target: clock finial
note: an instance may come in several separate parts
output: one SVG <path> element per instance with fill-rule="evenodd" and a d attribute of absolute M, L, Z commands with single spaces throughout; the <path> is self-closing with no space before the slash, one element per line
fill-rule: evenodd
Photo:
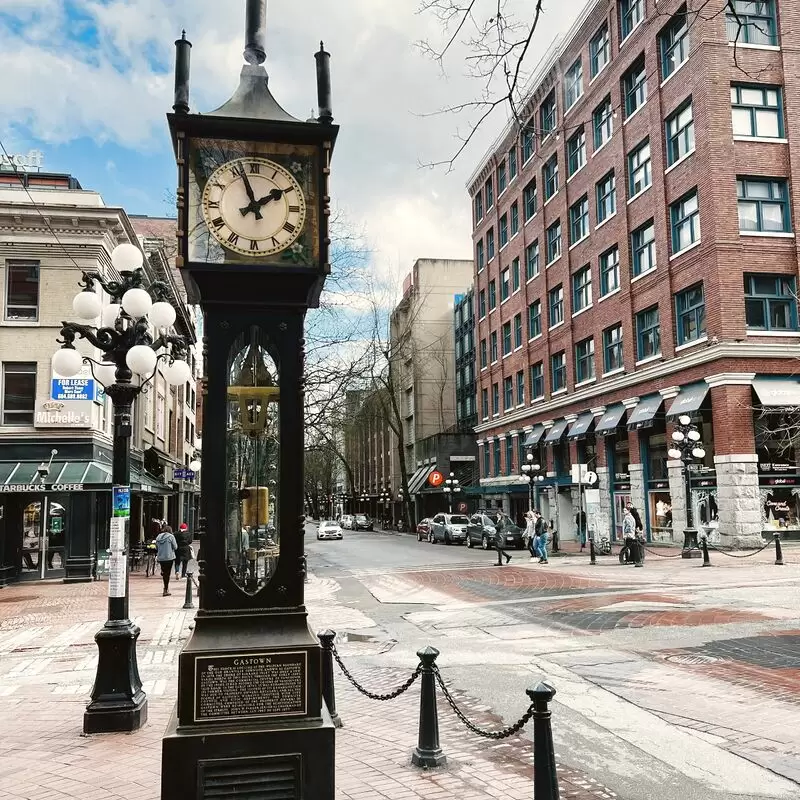
<path fill-rule="evenodd" d="M 186 37 L 186 31 L 182 30 L 182 38 L 175 41 L 176 53 L 174 97 L 173 110 L 178 114 L 189 114 L 189 85 L 191 44 Z"/>
<path fill-rule="evenodd" d="M 246 25 L 244 59 L 249 65 L 261 65 L 266 59 L 265 43 L 266 21 L 266 0 L 247 0 L 246 11 Z"/>
<path fill-rule="evenodd" d="M 317 79 L 319 122 L 325 124 L 331 124 L 333 120 L 331 100 L 330 59 L 330 54 L 325 51 L 323 42 L 321 40 L 320 45 L 320 49 L 315 55 Z"/>

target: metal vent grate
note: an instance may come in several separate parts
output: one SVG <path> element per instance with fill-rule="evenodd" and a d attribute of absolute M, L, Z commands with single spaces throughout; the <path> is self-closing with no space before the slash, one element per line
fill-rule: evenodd
<path fill-rule="evenodd" d="M 260 757 L 228 759 L 200 762 L 199 769 L 200 793 L 201 800 L 228 800 L 232 798 L 239 800 L 300 800 L 301 795 L 300 778 L 301 759 L 299 755 L 276 757 Z"/>

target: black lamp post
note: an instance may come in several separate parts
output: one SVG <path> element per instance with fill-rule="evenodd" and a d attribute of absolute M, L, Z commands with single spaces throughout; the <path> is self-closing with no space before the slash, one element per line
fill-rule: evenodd
<path fill-rule="evenodd" d="M 698 532 L 693 523 L 693 518 L 691 498 L 691 478 L 690 465 L 693 460 L 702 460 L 706 454 L 701 442 L 701 435 L 696 425 L 692 424 L 691 419 L 688 415 L 681 415 L 672 434 L 673 445 L 668 452 L 670 458 L 682 461 L 685 482 L 686 514 L 687 525 L 684 531 L 684 541 L 682 553 L 683 558 L 700 557 L 698 546 Z"/>
<path fill-rule="evenodd" d="M 444 482 L 443 491 L 448 502 L 449 512 L 452 515 L 453 509 L 454 496 L 461 490 L 458 479 L 454 477 L 454 473 L 450 472 L 449 477 Z"/>
<path fill-rule="evenodd" d="M 544 480 L 544 476 L 540 474 L 541 467 L 538 463 L 534 463 L 534 456 L 530 451 L 526 457 L 526 463 L 521 466 L 521 476 L 524 482 L 528 483 L 529 501 L 529 510 L 536 508 L 538 509 L 538 498 L 539 484 Z"/>
<path fill-rule="evenodd" d="M 176 318 L 176 311 L 167 300 L 168 290 L 165 284 L 156 281 L 144 289 L 143 256 L 141 250 L 133 244 L 121 244 L 112 251 L 112 264 L 121 276 L 120 281 L 109 281 L 97 272 L 84 273 L 81 285 L 85 288 L 73 299 L 73 310 L 87 324 L 62 322 L 62 347 L 53 358 L 54 371 L 65 377 L 75 376 L 86 361 L 112 401 L 114 410 L 113 455 L 112 477 L 115 503 L 111 526 L 111 552 L 109 582 L 108 617 L 104 627 L 94 636 L 98 646 L 98 665 L 90 701 L 84 716 L 84 733 L 129 732 L 139 729 L 147 719 L 147 699 L 141 685 L 136 656 L 136 644 L 140 631 L 129 618 L 127 558 L 130 503 L 130 446 L 133 402 L 155 374 L 158 361 L 166 358 L 168 364 L 163 371 L 169 383 L 179 386 L 192 378 L 191 368 L 184 358 L 188 346 L 184 338 L 163 333 L 156 339 L 149 333 L 151 326 L 158 330 L 170 329 Z M 75 349 L 75 341 L 79 336 L 104 353 L 102 362 L 96 362 Z M 111 298 L 112 304 L 104 307 L 95 287 L 98 283 Z M 133 383 L 134 372 L 141 379 Z"/>

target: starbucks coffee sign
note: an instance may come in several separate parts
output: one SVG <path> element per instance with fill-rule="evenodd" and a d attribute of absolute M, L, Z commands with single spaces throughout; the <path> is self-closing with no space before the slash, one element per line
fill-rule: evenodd
<path fill-rule="evenodd" d="M 41 404 L 35 413 L 34 426 L 38 428 L 92 428 L 92 401 L 71 401 L 67 403 L 56 401 L 48 401 Z"/>

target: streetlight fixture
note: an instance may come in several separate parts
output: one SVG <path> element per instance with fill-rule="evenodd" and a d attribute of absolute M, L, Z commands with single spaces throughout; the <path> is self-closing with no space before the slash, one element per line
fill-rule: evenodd
<path fill-rule="evenodd" d="M 455 494 L 461 491 L 461 488 L 459 484 L 459 480 L 455 477 L 453 472 L 449 472 L 449 477 L 444 482 L 443 491 L 448 501 L 449 513 L 452 514 L 453 510 L 453 502 Z"/>
<path fill-rule="evenodd" d="M 684 531 L 684 541 L 682 553 L 682 558 L 700 557 L 698 546 L 698 530 L 694 528 L 691 498 L 691 476 L 690 465 L 694 459 L 701 460 L 707 454 L 701 443 L 701 434 L 696 425 L 692 424 L 691 419 L 688 415 L 680 415 L 675 429 L 672 434 L 672 446 L 668 451 L 669 458 L 683 461 L 683 470 L 685 482 L 686 512 L 687 525 Z"/>
<path fill-rule="evenodd" d="M 121 277 L 120 281 L 108 281 L 98 272 L 85 272 L 80 283 L 84 288 L 73 300 L 72 309 L 85 323 L 62 322 L 61 347 L 53 356 L 53 368 L 60 376 L 73 377 L 88 362 L 95 377 L 104 387 L 113 404 L 114 419 L 112 481 L 114 486 L 114 506 L 111 527 L 108 616 L 105 626 L 94 636 L 98 646 L 98 664 L 90 701 L 84 716 L 83 733 L 134 731 L 143 725 L 147 717 L 147 701 L 138 671 L 135 645 L 141 630 L 129 619 L 127 556 L 130 507 L 130 446 L 133 402 L 155 375 L 158 361 L 166 361 L 163 372 L 169 384 L 180 385 L 192 379 L 191 369 L 185 358 L 188 344 L 184 338 L 166 333 L 176 320 L 176 311 L 168 301 L 169 291 L 166 285 L 157 281 L 144 288 L 143 253 L 137 246 L 127 243 L 118 245 L 111 254 L 111 262 Z M 79 336 L 104 354 L 100 363 L 75 349 L 75 341 Z M 96 288 L 98 283 L 113 301 L 104 308 Z M 150 329 L 161 332 L 155 340 Z"/>
<path fill-rule="evenodd" d="M 522 480 L 528 484 L 529 500 L 529 511 L 538 508 L 538 493 L 540 483 L 544 481 L 544 476 L 540 474 L 541 467 L 538 463 L 534 463 L 534 455 L 529 451 L 526 456 L 526 463 L 521 466 L 521 473 Z"/>

